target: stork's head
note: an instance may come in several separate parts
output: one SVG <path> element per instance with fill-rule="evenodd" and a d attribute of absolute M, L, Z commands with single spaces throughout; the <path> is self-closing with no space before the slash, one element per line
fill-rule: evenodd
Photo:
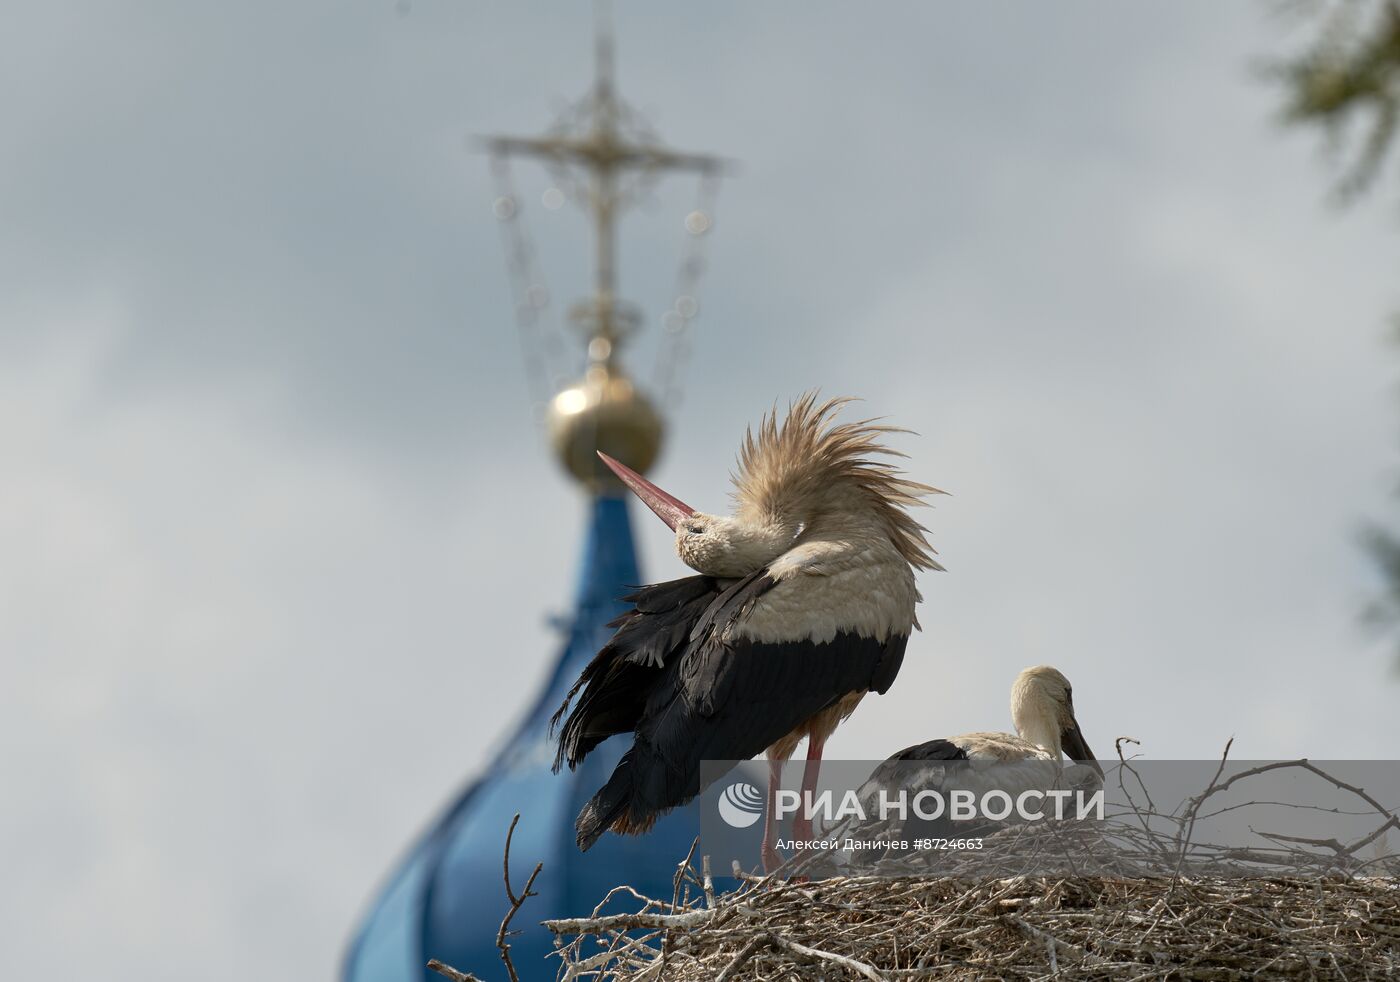
<path fill-rule="evenodd" d="M 1012 684 L 1011 711 L 1014 727 L 1023 738 L 1057 755 L 1065 754 L 1074 760 L 1088 763 L 1102 778 L 1102 770 L 1087 744 L 1075 716 L 1070 681 L 1059 671 L 1047 664 L 1024 669 Z"/>
<path fill-rule="evenodd" d="M 776 409 L 745 435 L 734 480 L 735 513 L 729 517 L 700 513 L 604 453 L 599 455 L 621 480 L 675 532 L 679 558 L 698 572 L 719 577 L 742 577 L 772 562 L 793 546 L 818 535 L 883 538 L 913 567 L 940 569 L 925 538 L 925 530 L 905 510 L 938 490 L 903 478 L 897 468 L 872 457 L 902 455 L 878 442 L 881 434 L 900 430 L 868 420 L 836 425 L 831 419 L 849 399 L 831 399 L 819 405 L 811 392 L 789 406 L 787 418 L 779 425 Z"/>
<path fill-rule="evenodd" d="M 700 512 L 661 489 L 615 459 L 599 451 L 599 456 L 636 495 L 676 533 L 676 548 L 681 559 L 698 572 L 717 577 L 743 577 L 769 563 L 792 545 L 799 530 L 798 526 L 766 522 L 747 522 L 736 516 L 718 516 Z"/>

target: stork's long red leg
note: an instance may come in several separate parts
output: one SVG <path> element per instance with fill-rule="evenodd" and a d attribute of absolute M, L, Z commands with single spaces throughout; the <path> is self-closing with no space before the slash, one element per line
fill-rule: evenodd
<path fill-rule="evenodd" d="M 818 782 L 821 760 L 824 747 L 824 740 L 809 736 L 807 758 L 803 776 L 801 796 L 802 807 L 794 821 L 792 837 L 796 840 L 811 840 L 813 835 L 812 819 L 807 810 L 810 802 L 814 800 Z"/>
<path fill-rule="evenodd" d="M 775 818 L 777 802 L 777 793 L 780 788 L 784 761 L 780 759 L 769 759 L 769 778 L 761 854 L 762 861 L 765 873 L 770 873 L 777 869 L 785 861 L 776 846 L 777 826 Z"/>

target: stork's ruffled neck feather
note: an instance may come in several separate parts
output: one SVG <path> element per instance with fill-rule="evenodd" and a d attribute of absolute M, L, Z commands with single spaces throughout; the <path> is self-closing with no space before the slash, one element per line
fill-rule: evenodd
<path fill-rule="evenodd" d="M 868 419 L 835 425 L 833 416 L 852 399 L 832 398 L 818 404 L 815 392 L 806 394 L 789 406 L 786 419 L 779 426 L 776 408 L 763 419 L 756 432 L 748 430 L 739 454 L 739 472 L 734 476 L 736 515 L 743 522 L 761 525 L 800 516 L 808 529 L 813 531 L 828 517 L 850 516 L 853 511 L 870 513 L 904 560 L 917 569 L 941 569 L 927 540 L 926 529 L 909 514 L 908 508 L 928 504 L 923 498 L 944 491 L 907 479 L 895 465 L 871 458 L 906 456 L 880 442 L 883 434 L 909 431 Z"/>

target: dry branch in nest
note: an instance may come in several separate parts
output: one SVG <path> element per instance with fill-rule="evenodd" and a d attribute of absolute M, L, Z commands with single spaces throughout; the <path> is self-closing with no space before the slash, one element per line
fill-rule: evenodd
<path fill-rule="evenodd" d="M 829 857 L 808 854 L 767 878 L 734 871 L 739 889 L 716 895 L 706 856 L 698 872 L 686 858 L 670 900 L 644 898 L 628 887 L 616 887 L 588 917 L 543 922 L 558 938 L 561 978 L 617 982 L 722 980 L 1085 979 L 1370 979 L 1400 977 L 1400 888 L 1394 857 L 1363 862 L 1360 850 L 1400 823 L 1371 797 L 1303 760 L 1267 766 L 1305 769 L 1362 800 L 1377 819 L 1378 831 L 1353 843 L 1274 836 L 1270 849 L 1246 851 L 1193 842 L 1193 833 L 1215 797 L 1261 769 L 1221 779 L 1223 764 L 1207 788 L 1177 812 L 1159 814 L 1149 800 L 1106 822 L 1027 824 L 987 838 L 987 852 L 1002 850 L 1010 868 L 1047 849 L 1081 864 L 1075 875 L 971 875 L 987 868 L 985 854 L 963 867 L 964 857 L 946 856 L 936 875 L 844 875 L 806 882 L 800 874 L 817 874 Z M 617 898 L 627 898 L 629 910 L 615 911 Z"/>
<path fill-rule="evenodd" d="M 664 977 L 674 981 L 788 979 L 1178 978 L 1187 979 L 1302 978 L 1353 979 L 1388 978 L 1400 973 L 1400 894 L 1392 881 L 1278 877 L 1243 879 L 1126 880 L 1095 877 L 1050 879 L 1023 877 L 977 882 L 927 877 L 896 880 L 844 877 L 808 884 L 755 879 L 711 907 L 700 904 L 666 913 L 654 908 L 635 915 L 601 915 L 587 922 L 545 923 L 562 935 L 578 933 L 561 948 L 562 977 L 635 982 Z"/>

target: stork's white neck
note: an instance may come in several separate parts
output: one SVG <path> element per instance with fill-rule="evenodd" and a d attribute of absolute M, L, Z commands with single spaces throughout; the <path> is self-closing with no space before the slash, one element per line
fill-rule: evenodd
<path fill-rule="evenodd" d="M 1024 739 L 1040 747 L 1058 758 L 1062 753 L 1062 744 L 1060 732 L 1057 727 L 1040 723 L 1038 720 L 1036 724 L 1018 728 L 1019 735 Z"/>
<path fill-rule="evenodd" d="M 1055 702 L 1037 687 L 1031 687 L 1026 691 L 1014 693 L 1020 698 L 1013 698 L 1012 719 L 1018 735 L 1059 758 L 1062 753 L 1062 741 L 1059 709 Z"/>

